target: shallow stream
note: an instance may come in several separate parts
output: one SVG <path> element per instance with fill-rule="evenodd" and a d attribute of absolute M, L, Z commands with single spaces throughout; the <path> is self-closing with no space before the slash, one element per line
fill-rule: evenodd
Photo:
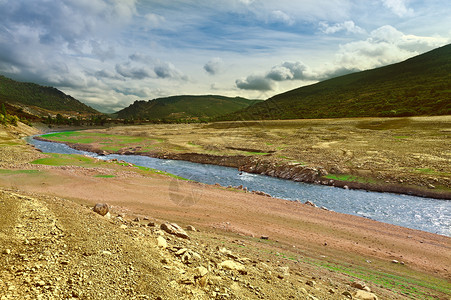
<path fill-rule="evenodd" d="M 274 197 L 290 200 L 299 200 L 303 202 L 310 200 L 318 206 L 323 206 L 331 210 L 342 213 L 360 216 L 383 222 L 410 228 L 422 230 L 447 236 L 451 236 L 451 201 L 387 193 L 370 192 L 359 190 L 348 190 L 326 186 L 301 183 L 262 175 L 252 174 L 244 172 L 240 174 L 236 169 L 220 166 L 200 164 L 177 160 L 167 160 L 136 155 L 118 155 L 114 154 L 103 156 L 90 152 L 75 150 L 62 143 L 45 142 L 29 138 L 26 141 L 47 153 L 78 154 L 86 155 L 104 160 L 116 158 L 133 164 L 165 171 L 192 180 L 209 184 L 218 183 L 223 186 L 237 186 L 242 185 L 250 190 L 264 191 Z"/>

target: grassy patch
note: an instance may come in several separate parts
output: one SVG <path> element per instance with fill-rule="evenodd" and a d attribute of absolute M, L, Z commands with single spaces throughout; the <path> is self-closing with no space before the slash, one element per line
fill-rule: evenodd
<path fill-rule="evenodd" d="M 4 169 L 0 169 L 0 174 L 12 174 L 10 175 L 17 174 L 38 174 L 42 172 L 41 170 L 16 170 Z"/>
<path fill-rule="evenodd" d="M 81 166 L 86 167 L 93 167 L 97 165 L 92 158 L 86 157 L 81 155 L 71 154 L 61 154 L 51 153 L 46 155 L 50 156 L 49 157 L 38 159 L 31 162 L 33 164 L 38 164 L 54 166 L 73 165 Z"/>
<path fill-rule="evenodd" d="M 99 175 L 94 175 L 94 177 L 103 178 L 112 178 L 116 177 L 116 175 L 112 175 L 98 174 Z"/>
<path fill-rule="evenodd" d="M 409 136 L 394 136 L 395 139 L 405 139 L 409 138 Z"/>
<path fill-rule="evenodd" d="M 92 158 L 76 154 L 63 154 L 49 153 L 47 158 L 38 159 L 30 163 L 37 164 L 56 166 L 63 166 L 67 165 L 84 167 L 87 168 L 102 167 L 115 170 L 122 170 L 121 167 L 130 165 L 128 163 L 120 162 L 109 162 L 98 160 L 97 161 Z M 127 171 L 131 171 L 147 176 L 154 174 L 162 175 L 181 180 L 189 180 L 182 177 L 163 171 L 145 167 L 139 166 L 134 166 L 134 168 L 127 168 Z"/>
<path fill-rule="evenodd" d="M 368 178 L 365 178 L 348 174 L 329 174 L 325 176 L 324 177 L 324 178 L 341 181 L 353 182 L 366 183 L 375 183 L 376 181 L 372 179 Z"/>

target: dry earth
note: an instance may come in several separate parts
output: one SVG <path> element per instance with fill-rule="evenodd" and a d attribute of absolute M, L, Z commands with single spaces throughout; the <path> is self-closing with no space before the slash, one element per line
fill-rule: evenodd
<path fill-rule="evenodd" d="M 95 130 L 91 132 L 140 137 L 144 139 L 134 144 L 121 145 L 114 151 L 109 150 L 105 152 L 139 153 L 147 155 L 195 161 L 209 162 L 205 159 L 194 154 L 207 154 L 213 157 L 211 163 L 243 167 L 248 171 L 255 171 L 278 177 L 296 178 L 296 174 L 286 174 L 285 169 L 278 173 L 273 171 L 285 166 L 289 169 L 296 165 L 325 170 L 333 180 L 334 184 L 343 186 L 336 179 L 344 180 L 348 185 L 372 190 L 400 192 L 432 197 L 451 199 L 451 116 L 440 116 L 436 117 L 326 119 L 318 120 L 304 120 L 225 122 L 206 124 L 164 124 L 115 127 L 104 130 Z M 330 180 L 314 179 L 317 183 L 332 184 Z M 355 176 L 350 183 L 345 175 Z M 93 144 L 94 148 L 103 148 L 98 144 Z M 234 159 L 224 162 L 224 157 Z M 249 159 L 239 160 L 243 156 Z"/>
<path fill-rule="evenodd" d="M 45 156 L 17 139 L 19 135 L 1 128 L 0 152 L 0 182 L 0 299 L 184 299 L 259 299 L 347 299 L 356 293 L 365 294 L 360 289 L 351 286 L 352 282 L 362 280 L 381 299 L 426 298 L 449 299 L 450 284 L 451 238 L 404 228 L 361 218 L 327 211 L 301 204 L 218 187 L 181 181 L 164 175 L 138 173 L 135 166 L 85 168 L 77 166 L 48 166 L 29 164 L 34 159 Z M 199 231 L 189 233 L 189 240 L 164 233 L 158 226 L 166 221 L 175 222 L 184 227 L 194 225 Z M 111 217 L 107 218 L 94 213 L 91 208 L 96 202 L 107 202 L 112 206 Z M 97 175 L 115 175 L 111 178 L 94 177 Z M 24 132 L 27 127 L 11 130 Z"/>

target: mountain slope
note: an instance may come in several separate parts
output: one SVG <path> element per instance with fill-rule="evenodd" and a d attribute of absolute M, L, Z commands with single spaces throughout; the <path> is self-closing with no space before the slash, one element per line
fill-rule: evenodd
<path fill-rule="evenodd" d="M 123 109 L 117 113 L 118 118 L 129 119 L 134 118 L 157 120 L 167 119 L 171 120 L 180 119 L 185 119 L 208 118 L 215 117 L 242 109 L 261 100 L 250 100 L 238 97 L 233 98 L 213 95 L 195 96 L 183 95 L 185 96 L 175 96 L 145 101 L 142 100 L 136 101 L 128 107 Z"/>
<path fill-rule="evenodd" d="M 30 107 L 35 107 L 53 112 L 76 112 L 82 114 L 99 114 L 99 112 L 55 88 L 51 87 L 47 87 L 32 83 L 19 82 L 0 75 L 0 101 L 13 104 L 24 105 Z"/>
<path fill-rule="evenodd" d="M 247 108 L 231 115 L 224 116 L 218 119 L 225 120 L 250 119 L 283 119 L 381 116 L 442 115 L 451 114 L 451 44 L 399 63 L 371 70 L 346 75 L 289 91 Z"/>

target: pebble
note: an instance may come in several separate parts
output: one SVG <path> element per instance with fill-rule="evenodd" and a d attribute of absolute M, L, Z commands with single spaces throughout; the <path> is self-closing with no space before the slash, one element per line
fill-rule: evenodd
<path fill-rule="evenodd" d="M 3 252 L 3 254 L 10 254 L 11 252 L 11 250 L 9 249 L 5 249 Z"/>

